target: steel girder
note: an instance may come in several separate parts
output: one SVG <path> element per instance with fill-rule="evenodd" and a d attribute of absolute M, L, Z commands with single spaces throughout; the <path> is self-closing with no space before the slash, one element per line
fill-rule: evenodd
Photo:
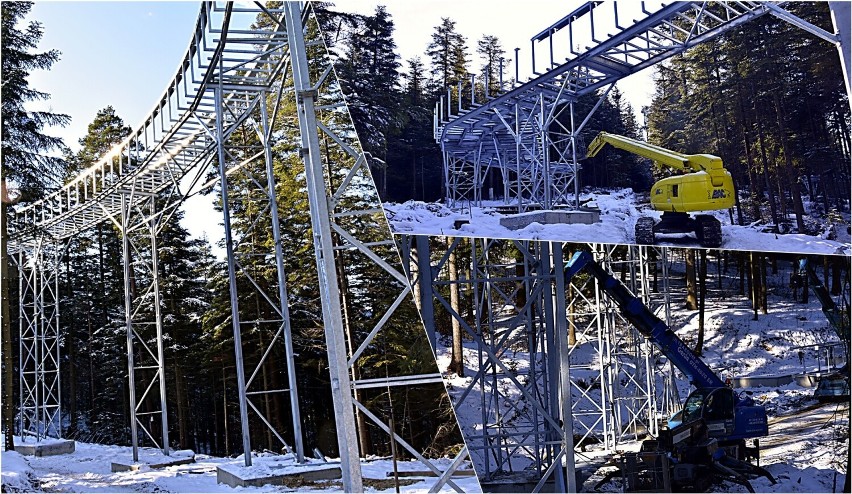
<path fill-rule="evenodd" d="M 451 238 L 443 249 L 430 249 L 429 236 L 400 236 L 401 249 L 410 267 L 409 274 L 416 289 L 427 330 L 435 331 L 437 313 L 463 328 L 475 355 L 464 363 L 476 373 L 453 398 L 455 407 L 478 408 L 480 424 L 461 424 L 480 478 L 491 482 L 507 472 L 532 468 L 537 472 L 538 490 L 551 478 L 563 490 L 574 477 L 568 470 L 558 474 L 560 464 L 574 465 L 574 443 L 601 442 L 608 450 L 641 432 L 656 433 L 657 399 L 656 369 L 651 345 L 626 323 L 618 309 L 607 300 L 594 278 L 579 278 L 566 283 L 563 276 L 562 243 Z M 668 294 L 651 291 L 651 269 L 660 269 L 664 288 L 667 278 L 665 250 L 655 251 L 645 247 L 590 246 L 599 261 L 612 270 L 623 271 L 627 284 L 651 308 L 668 318 Z M 464 260 L 458 277 L 450 276 L 448 268 L 451 255 Z M 456 289 L 462 310 L 456 311 L 446 294 Z M 515 261 L 507 260 L 507 247 L 514 251 Z"/>

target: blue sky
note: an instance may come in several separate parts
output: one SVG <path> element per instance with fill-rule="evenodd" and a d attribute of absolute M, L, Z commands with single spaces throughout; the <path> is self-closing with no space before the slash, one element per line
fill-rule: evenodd
<path fill-rule="evenodd" d="M 78 149 L 77 140 L 85 135 L 87 127 L 101 108 L 112 105 L 129 126 L 135 127 L 140 124 L 173 76 L 189 42 L 200 6 L 198 2 L 36 2 L 28 18 L 42 23 L 45 32 L 38 50 L 57 49 L 62 52 L 61 60 L 49 71 L 35 71 L 29 80 L 32 87 L 51 94 L 51 99 L 42 106 L 72 116 L 72 123 L 64 129 L 52 129 L 49 133 L 63 137 L 67 146 Z"/>

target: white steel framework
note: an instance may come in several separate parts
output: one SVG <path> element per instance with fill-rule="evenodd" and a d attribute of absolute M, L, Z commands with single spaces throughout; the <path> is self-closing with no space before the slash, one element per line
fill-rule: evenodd
<path fill-rule="evenodd" d="M 19 275 L 19 322 L 20 326 L 19 341 L 19 410 L 17 424 L 18 432 L 24 442 L 34 437 L 37 442 L 46 437 L 62 437 L 61 410 L 60 365 L 59 279 L 60 263 L 68 242 L 54 242 L 43 236 L 37 239 L 33 250 L 27 252 L 19 251 L 16 259 Z"/>
<path fill-rule="evenodd" d="M 477 422 L 461 424 L 480 479 L 489 482 L 509 477 L 512 482 L 531 481 L 537 493 L 551 480 L 559 491 L 573 492 L 575 449 L 580 456 L 587 443 L 601 443 L 607 451 L 643 433 L 656 434 L 656 421 L 663 406 L 659 404 L 665 393 L 654 377 L 669 371 L 657 368 L 652 345 L 627 323 L 593 278 L 579 277 L 567 284 L 563 274 L 563 251 L 572 247 L 558 243 L 452 238 L 436 250 L 439 238 L 401 236 L 401 247 L 410 267 L 411 282 L 417 286 L 425 325 L 434 332 L 441 321 L 460 325 L 470 343 L 464 366 L 475 373 L 452 398 L 457 409 L 478 410 Z M 659 316 L 668 321 L 668 303 L 666 250 L 657 251 L 646 247 L 589 245 L 599 262 L 618 275 Z M 531 478 L 518 478 L 518 472 L 529 474 Z M 652 279 L 662 281 L 652 290 Z M 452 263 L 460 272 L 451 275 Z"/>
<path fill-rule="evenodd" d="M 301 461 L 304 456 L 291 334 L 279 205 L 276 200 L 275 160 L 294 160 L 303 165 L 311 229 L 304 241 L 314 246 L 344 487 L 349 492 L 362 491 L 360 457 L 356 433 L 356 410 L 440 477 L 433 489 L 449 486 L 461 490 L 450 478 L 468 455 L 464 447 L 448 469 L 440 468 L 392 430 L 384 416 L 356 398 L 368 390 L 416 386 L 444 390 L 439 373 L 367 376 L 358 371 L 358 362 L 381 350 L 377 339 L 385 328 L 402 328 L 420 335 L 423 328 L 409 321 L 413 309 L 410 285 L 399 267 L 399 258 L 311 5 L 285 1 L 281 6 L 203 2 L 190 44 L 177 72 L 143 125 L 70 183 L 41 201 L 14 212 L 10 249 L 26 259 L 39 249 L 45 234 L 60 241 L 104 221 L 112 221 L 123 233 L 127 336 L 134 460 L 140 440 L 147 438 L 169 453 L 163 346 L 165 328 L 160 317 L 156 236 L 187 197 L 218 186 L 223 216 L 245 466 L 251 466 L 251 420 L 256 420 Z M 259 400 L 280 392 L 289 395 L 291 431 L 280 431 Z M 288 383 L 282 389 L 258 378 L 264 363 L 275 355 L 283 355 Z M 259 360 L 243 356 L 245 328 L 268 333 Z M 367 273 L 398 293 L 391 300 L 370 298 L 362 286 Z M 234 224 L 232 211 L 251 206 L 250 224 Z M 346 318 L 347 307 L 370 306 L 369 317 Z M 35 399 L 33 418 L 46 417 L 46 408 Z M 239 302 L 250 296 L 259 303 L 250 311 Z M 280 124 L 288 116 L 299 122 L 297 128 Z M 59 314 L 50 313 L 57 331 Z M 348 267 L 357 259 L 360 272 Z M 263 246 L 252 242 L 265 234 Z M 41 349 L 32 358 L 44 361 Z"/>
<path fill-rule="evenodd" d="M 773 15 L 833 44 L 838 48 L 849 93 L 849 2 L 829 2 L 835 33 L 830 33 L 799 18 L 783 8 L 785 1 L 699 2 L 666 2 L 657 10 L 650 10 L 641 2 L 642 18 L 627 25 L 620 24 L 618 1 L 607 2 L 613 9 L 601 13 L 603 1 L 589 1 L 531 38 L 532 79 L 524 83 L 517 80 L 519 72 L 518 48 L 515 54 L 515 83 L 504 92 L 502 79 L 497 94 L 485 93 L 478 101 L 476 88 L 489 86 L 488 79 L 461 81 L 434 105 L 433 134 L 443 152 L 445 200 L 449 207 L 480 203 L 486 199 L 499 199 L 521 212 L 567 204 L 579 209 L 579 160 L 584 158 L 582 131 L 601 101 L 585 114 L 576 114 L 574 106 L 580 97 L 601 93 L 603 99 L 617 81 L 686 51 L 697 44 L 712 40 L 729 30 L 766 14 Z M 536 67 L 536 47 L 544 45 L 550 54 L 546 67 Z M 557 55 L 555 48 L 566 45 L 564 40 L 554 41 L 557 35 L 563 37 L 568 32 L 568 52 Z M 487 186 L 495 176 L 502 180 L 502 190 L 493 191 Z M 579 50 L 580 38 L 591 45 Z"/>
<path fill-rule="evenodd" d="M 148 439 L 165 454 L 169 455 L 168 422 L 166 399 L 165 364 L 157 243 L 158 234 L 163 225 L 161 216 L 157 210 L 157 195 L 144 193 L 142 198 L 133 197 L 138 193 L 132 189 L 121 201 L 122 209 L 119 224 L 122 239 L 124 267 L 125 322 L 128 360 L 130 423 L 134 462 L 138 460 L 138 447 L 140 443 L 140 430 L 144 435 L 141 439 Z"/>

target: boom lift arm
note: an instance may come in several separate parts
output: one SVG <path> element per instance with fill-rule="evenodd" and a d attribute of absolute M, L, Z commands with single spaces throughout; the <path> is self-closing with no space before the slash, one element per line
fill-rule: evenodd
<path fill-rule="evenodd" d="M 806 258 L 802 258 L 799 267 L 800 272 L 806 271 L 810 284 L 810 287 L 821 303 L 822 310 L 831 325 L 835 330 L 842 341 L 848 343 L 850 339 L 850 320 L 848 312 L 844 311 L 836 304 L 829 291 L 819 278 Z"/>
<path fill-rule="evenodd" d="M 593 157 L 608 144 L 616 148 L 621 149 L 640 156 L 651 159 L 659 165 L 683 171 L 698 172 L 704 171 L 717 176 L 717 169 L 726 173 L 722 160 L 717 156 L 706 154 L 697 154 L 689 155 L 680 153 L 628 137 L 604 132 L 600 132 L 593 140 L 587 148 L 587 157 Z M 713 185 L 721 186 L 721 181 Z"/>
<path fill-rule="evenodd" d="M 660 350 L 680 371 L 686 375 L 692 385 L 698 388 L 723 388 L 725 384 L 701 359 L 697 357 L 669 327 L 653 313 L 618 280 L 596 263 L 589 252 L 580 251 L 567 263 L 565 276 L 567 281 L 584 269 L 592 276 L 601 282 L 602 288 L 616 303 L 622 310 L 625 317 L 641 333 L 652 341 Z"/>
<path fill-rule="evenodd" d="M 820 302 L 822 311 L 842 342 L 847 362 L 840 370 L 821 377 L 814 395 L 819 401 L 848 401 L 850 394 L 850 386 L 849 382 L 850 376 L 849 348 L 850 342 L 850 312 L 839 307 L 832 297 L 829 291 L 819 278 L 806 257 L 799 261 L 798 269 L 799 273 L 808 277 L 810 287 Z"/>
<path fill-rule="evenodd" d="M 747 447 L 744 440 L 768 435 L 768 424 L 765 407 L 757 406 L 749 396 L 736 398 L 733 390 L 725 386 L 724 382 L 678 338 L 668 326 L 654 314 L 617 279 L 596 263 L 589 252 L 579 251 L 566 263 L 565 278 L 569 281 L 583 269 L 598 280 L 604 291 L 618 305 L 629 322 L 654 343 L 671 362 L 686 375 L 697 389 L 690 394 L 674 427 L 663 431 L 657 439 L 643 441 L 640 453 L 626 453 L 624 468 L 617 471 L 629 486 L 647 491 L 643 486 L 636 485 L 660 475 L 671 480 L 651 481 L 656 487 L 668 485 L 672 492 L 689 490 L 704 491 L 709 487 L 711 479 L 725 479 L 745 486 L 751 492 L 755 492 L 748 480 L 761 475 L 775 484 L 774 478 L 766 470 L 742 460 L 747 457 L 758 458 L 759 446 L 756 439 L 754 448 Z"/>
<path fill-rule="evenodd" d="M 596 263 L 589 252 L 579 251 L 566 265 L 566 280 L 570 280 L 583 269 L 600 282 L 602 290 L 618 305 L 626 319 L 656 346 L 689 380 L 695 389 L 686 400 L 683 410 L 670 420 L 670 427 L 682 423 L 688 423 L 699 418 L 703 418 L 711 429 L 710 435 L 726 442 L 741 442 L 748 438 L 762 437 L 768 435 L 768 423 L 765 408 L 756 404 L 752 398 L 746 395 L 737 396 L 665 323 L 657 317 L 617 279 Z M 728 404 L 723 407 L 718 404 L 723 400 Z M 709 406 L 715 400 L 715 405 Z"/>
<path fill-rule="evenodd" d="M 637 219 L 635 227 L 635 241 L 641 244 L 653 244 L 657 233 L 686 233 L 693 232 L 702 247 L 715 248 L 721 246 L 722 240 L 721 222 L 712 215 L 702 213 L 691 218 L 689 213 L 729 209 L 735 204 L 735 189 L 731 174 L 725 169 L 721 158 L 707 154 L 683 154 L 625 136 L 601 132 L 591 142 L 587 151 L 587 157 L 593 157 L 608 144 L 616 148 L 653 160 L 659 165 L 685 173 L 664 178 L 656 182 L 652 187 L 650 200 L 652 209 L 664 212 L 659 222 L 648 216 Z"/>

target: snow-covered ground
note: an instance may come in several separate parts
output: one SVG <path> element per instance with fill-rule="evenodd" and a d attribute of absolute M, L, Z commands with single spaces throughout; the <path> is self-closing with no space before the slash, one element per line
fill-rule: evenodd
<path fill-rule="evenodd" d="M 759 313 L 755 322 L 749 299 L 736 293 L 738 280 L 733 269 L 719 290 L 715 277 L 708 283 L 709 294 L 705 317 L 704 361 L 722 377 L 784 376 L 827 369 L 825 358 L 825 345 L 839 343 L 839 338 L 829 325 L 817 299 L 812 294 L 807 305 L 793 300 L 788 285 L 791 263 L 780 261 L 778 274 L 768 273 L 768 314 Z M 751 483 L 757 492 L 839 492 L 844 482 L 846 450 L 849 446 L 849 404 L 820 404 L 813 397 L 814 389 L 793 383 L 781 386 L 745 388 L 756 401 L 764 405 L 770 418 L 770 436 L 760 439 L 762 449 L 760 462 L 779 482 L 773 486 L 764 478 Z M 481 381 L 475 384 L 463 402 L 457 403 L 472 382 L 481 361 L 476 344 L 467 340 L 464 344 L 465 377 L 445 373 L 449 392 L 453 398 L 463 433 L 481 443 L 482 431 Z M 513 413 L 514 407 L 530 408 L 508 376 L 501 373 L 495 389 L 486 385 L 487 401 L 504 401 L 490 406 L 501 411 L 504 430 L 523 430 L 525 416 Z M 672 282 L 672 327 L 689 346 L 694 346 L 699 315 L 682 307 L 682 280 Z M 524 382 L 529 373 L 529 354 L 520 346 L 507 344 L 499 354 L 502 361 L 520 381 Z M 521 471 L 534 462 L 521 447 L 513 450 L 511 464 L 514 471 Z M 448 341 L 439 338 L 438 357 L 439 368 L 444 371 L 449 367 L 451 352 Z M 578 453 L 578 462 L 605 456 L 599 445 L 591 444 L 586 455 Z M 586 358 L 596 358 L 592 351 L 582 349 L 582 342 L 574 352 L 581 353 L 576 360 L 572 352 L 572 366 Z M 747 492 L 743 486 L 725 483 L 713 489 L 728 492 Z M 677 382 L 681 403 L 692 389 L 682 378 Z M 636 450 L 639 443 L 627 441 L 619 444 L 617 450 Z M 573 380 L 585 373 L 595 373 L 579 366 L 571 371 Z M 672 266 L 673 279 L 682 276 L 683 265 Z M 475 466 L 482 472 L 484 458 L 474 453 Z M 838 349 L 832 368 L 845 362 Z M 595 400 L 601 398 L 594 388 L 585 391 Z M 572 393 L 575 402 L 585 399 L 575 388 Z M 814 347 L 805 348 L 800 359 L 799 348 L 809 345 L 820 346 L 821 354 Z M 618 480 L 601 490 L 618 490 Z M 662 387 L 662 376 L 656 375 L 658 390 Z M 579 427 L 575 416 L 575 434 L 583 432 Z M 716 275 L 712 262 L 709 267 L 711 275 Z M 515 341 L 525 341 L 521 334 Z M 658 359 L 658 369 L 665 368 Z M 504 403 L 514 399 L 514 406 Z M 597 362 L 592 361 L 590 367 L 596 368 Z"/>
<path fill-rule="evenodd" d="M 549 240 L 622 244 L 635 242 L 634 231 L 636 220 L 644 215 L 659 218 L 661 213 L 650 209 L 637 201 L 637 196 L 629 188 L 581 194 L 581 203 L 601 210 L 601 222 L 594 224 L 548 224 L 533 223 L 523 229 L 511 230 L 499 224 L 502 216 L 496 209 L 502 202 L 485 200 L 482 207 L 474 206 L 453 210 L 441 204 L 410 201 L 401 204 L 387 202 L 383 205 L 393 230 L 396 234 L 417 234 L 480 237 L 508 239 Z M 782 235 L 765 231 L 761 225 L 733 225 L 726 211 L 712 212 L 722 223 L 723 239 L 722 248 L 730 250 L 750 250 L 850 255 L 850 238 L 846 225 L 838 224 L 833 228 L 835 240 L 829 240 L 828 230 L 817 236 L 801 234 Z M 699 247 L 693 234 L 683 235 L 660 235 L 657 240 L 659 245 Z M 469 221 L 456 230 L 454 223 L 461 219 Z M 849 218 L 844 219 L 848 225 Z"/>
<path fill-rule="evenodd" d="M 339 492 L 343 490 L 340 480 L 308 482 L 295 481 L 287 486 L 242 487 L 234 488 L 216 482 L 217 466 L 230 466 L 229 471 L 243 466 L 242 458 L 220 458 L 196 454 L 194 463 L 157 469 L 143 467 L 140 471 L 112 473 L 110 465 L 114 461 L 130 464 L 132 457 L 130 447 L 93 444 L 77 442 L 74 454 L 41 457 L 23 456 L 13 451 L 2 452 L 2 492 L 201 492 L 205 493 L 220 492 Z M 362 461 L 365 492 L 394 492 L 393 465 L 389 458 L 376 458 Z M 293 458 L 288 456 L 262 454 L 252 458 L 257 471 L 283 471 L 293 469 Z M 436 481 L 436 477 L 408 477 L 400 476 L 401 491 L 413 493 L 428 492 Z M 481 492 L 476 476 L 453 477 L 454 482 L 467 492 Z M 419 461 L 399 461 L 397 470 L 423 472 L 427 468 Z M 450 463 L 451 459 L 440 459 L 433 462 L 444 470 Z M 446 485 L 441 492 L 455 492 Z"/>

